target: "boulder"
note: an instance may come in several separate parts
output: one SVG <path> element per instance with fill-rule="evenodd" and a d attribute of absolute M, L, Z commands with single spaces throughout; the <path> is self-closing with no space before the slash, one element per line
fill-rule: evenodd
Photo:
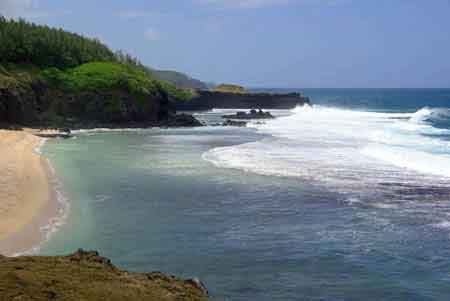
<path fill-rule="evenodd" d="M 78 263 L 83 262 L 94 263 L 106 266 L 112 268 L 113 266 L 111 262 L 108 258 L 100 256 L 98 252 L 96 251 L 86 251 L 82 249 L 79 249 L 74 253 L 68 256 L 69 261 L 80 262 Z"/>

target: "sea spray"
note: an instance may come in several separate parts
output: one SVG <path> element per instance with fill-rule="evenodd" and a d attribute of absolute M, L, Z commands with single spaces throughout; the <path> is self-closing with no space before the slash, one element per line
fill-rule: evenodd
<path fill-rule="evenodd" d="M 212 149 L 204 154 L 203 158 L 220 167 L 239 169 L 267 175 L 299 177 L 345 193 L 386 191 L 383 182 L 449 185 L 450 175 L 450 141 L 441 138 L 449 130 L 436 128 L 431 124 L 423 124 L 416 122 L 434 111 L 429 109 L 423 109 L 415 113 L 395 113 L 360 111 L 318 106 L 303 106 L 292 110 L 293 115 L 266 122 L 262 125 L 252 124 L 261 133 L 272 135 L 271 139 L 235 146 Z"/>

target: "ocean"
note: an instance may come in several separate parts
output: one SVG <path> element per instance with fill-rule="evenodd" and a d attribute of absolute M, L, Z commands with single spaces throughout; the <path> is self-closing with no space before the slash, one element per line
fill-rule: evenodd
<path fill-rule="evenodd" d="M 263 89 L 278 92 L 302 91 L 315 105 L 286 110 L 270 110 L 279 118 L 261 123 L 251 123 L 248 128 L 216 127 L 212 126 L 188 129 L 170 129 L 79 131 L 74 139 L 49 141 L 41 149 L 52 164 L 61 185 L 61 194 L 68 202 L 67 217 L 44 230 L 53 233 L 39 248 L 39 254 L 67 254 L 79 248 L 95 249 L 121 268 L 136 271 L 160 271 L 184 277 L 201 279 L 209 289 L 212 300 L 448 300 L 450 295 L 450 89 L 297 89 L 285 90 Z M 211 125 L 220 121 L 223 114 L 234 110 L 214 110 L 196 113 L 197 117 Z"/>

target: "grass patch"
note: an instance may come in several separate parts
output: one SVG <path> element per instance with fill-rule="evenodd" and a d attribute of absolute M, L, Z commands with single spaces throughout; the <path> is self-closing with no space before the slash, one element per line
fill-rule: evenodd
<path fill-rule="evenodd" d="M 97 62 L 93 63 L 88 63 L 66 71 L 62 71 L 56 68 L 50 68 L 43 71 L 42 76 L 51 84 L 73 93 L 81 93 L 87 91 L 95 92 L 96 91 L 125 90 L 137 98 L 136 99 L 141 100 L 148 96 L 157 96 L 165 93 L 176 100 L 187 100 L 193 97 L 192 93 L 188 90 L 178 89 L 172 84 L 167 82 L 154 79 L 147 73 L 137 68 L 127 65 L 108 62 Z"/>
<path fill-rule="evenodd" d="M 214 92 L 231 93 L 235 93 L 239 94 L 246 93 L 246 91 L 244 87 L 236 85 L 228 84 L 221 84 L 213 89 Z"/>

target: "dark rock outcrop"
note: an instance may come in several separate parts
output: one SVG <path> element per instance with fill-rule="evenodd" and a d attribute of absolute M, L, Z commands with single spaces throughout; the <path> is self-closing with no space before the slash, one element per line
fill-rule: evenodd
<path fill-rule="evenodd" d="M 67 139 L 72 137 L 73 136 L 69 133 L 60 132 L 50 133 L 45 133 L 37 132 L 33 135 L 43 138 L 60 138 Z"/>
<path fill-rule="evenodd" d="M 275 118 L 271 113 L 267 111 L 265 112 L 260 109 L 258 110 L 253 109 L 248 112 L 237 112 L 236 114 L 228 115 L 223 115 L 222 118 L 231 119 L 271 119 Z"/>
<path fill-rule="evenodd" d="M 194 118 L 186 115 L 173 117 L 176 113 L 173 101 L 163 90 L 159 95 L 146 97 L 145 99 L 137 99 L 125 90 L 86 92 L 76 94 L 50 88 L 44 82 L 35 82 L 28 87 L 18 89 L 12 88 L 0 88 L 0 125 L 7 126 L 13 124 L 17 124 L 34 127 L 94 128 L 99 127 L 140 127 L 165 126 L 200 126 L 198 121 Z"/>
<path fill-rule="evenodd" d="M 208 300 L 208 292 L 203 283 L 196 279 L 185 280 L 158 272 L 148 273 L 137 273 L 123 271 L 113 265 L 109 259 L 101 256 L 95 251 L 78 250 L 75 254 L 67 256 L 41 257 L 22 257 L 10 258 L 0 256 L 0 300 L 84 300 L 88 301 L 93 300 L 129 300 L 133 301 L 142 300 Z"/>
<path fill-rule="evenodd" d="M 222 126 L 231 126 L 240 127 L 244 127 L 248 124 L 247 123 L 246 121 L 239 121 L 227 119 L 225 122 L 223 122 Z"/>
<path fill-rule="evenodd" d="M 299 93 L 276 94 L 268 93 L 232 93 L 212 91 L 198 91 L 196 97 L 188 101 L 176 103 L 176 109 L 188 111 L 191 110 L 209 110 L 215 108 L 228 108 L 249 109 L 257 107 L 269 109 L 292 109 L 300 105 L 309 104 L 310 102 L 309 98 L 303 96 Z"/>
<path fill-rule="evenodd" d="M 22 124 L 26 121 L 30 120 L 34 120 L 37 118 L 36 114 L 36 109 L 40 108 L 40 100 L 37 96 L 33 90 L 26 91 L 19 89 L 14 89 L 0 88 L 0 124 Z"/>
<path fill-rule="evenodd" d="M 205 125 L 202 123 L 197 119 L 191 115 L 182 113 L 183 114 L 178 114 L 170 116 L 167 120 L 161 122 L 160 126 L 163 127 L 200 127 Z"/>
<path fill-rule="evenodd" d="M 170 114 L 169 98 L 163 94 L 141 100 L 137 100 L 129 93 L 125 91 L 107 91 L 85 92 L 76 94 L 50 88 L 41 82 L 36 82 L 28 87 L 20 89 L 9 88 L 0 90 L 0 123 L 11 123 L 27 125 L 70 124 L 76 121 L 82 122 L 87 121 L 93 121 L 101 123 L 122 123 L 137 122 L 156 123 L 167 118 Z"/>
<path fill-rule="evenodd" d="M 80 263 L 84 262 L 98 264 L 114 269 L 115 269 L 111 262 L 108 258 L 100 256 L 98 252 L 96 251 L 86 251 L 82 249 L 78 249 L 76 252 L 66 257 L 70 260 L 70 261 Z"/>

